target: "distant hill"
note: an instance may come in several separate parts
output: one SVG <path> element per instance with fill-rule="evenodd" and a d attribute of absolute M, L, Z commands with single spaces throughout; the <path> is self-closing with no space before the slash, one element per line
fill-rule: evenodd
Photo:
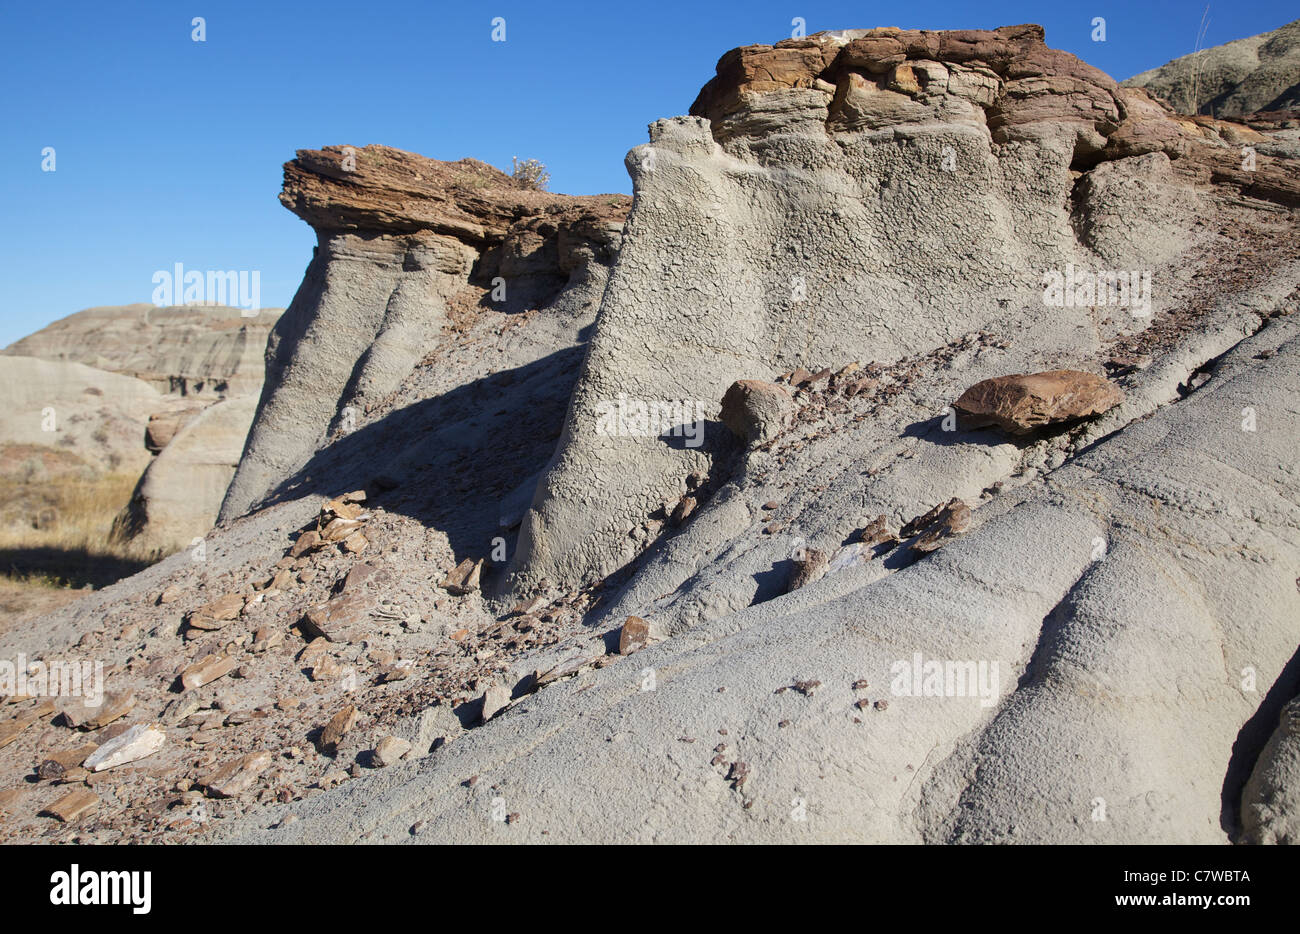
<path fill-rule="evenodd" d="M 283 309 L 260 309 L 254 317 L 241 317 L 241 309 L 224 306 L 157 307 L 149 303 L 89 308 L 59 320 L 3 349 L 0 353 L 75 362 L 148 381 L 160 392 L 187 395 L 239 395 L 260 390 L 267 337 Z"/>
<path fill-rule="evenodd" d="M 1270 32 L 1233 41 L 1184 56 L 1122 82 L 1124 86 L 1145 88 L 1180 112 L 1206 114 L 1221 118 L 1237 118 L 1260 111 L 1278 111 L 1300 107 L 1300 19 Z"/>

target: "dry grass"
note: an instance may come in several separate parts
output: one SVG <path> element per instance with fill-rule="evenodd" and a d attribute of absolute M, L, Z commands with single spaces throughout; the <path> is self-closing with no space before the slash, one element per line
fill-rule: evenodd
<path fill-rule="evenodd" d="M 137 478 L 129 474 L 98 474 L 81 466 L 67 462 L 54 466 L 26 462 L 27 469 L 11 471 L 0 483 L 0 622 L 44 612 L 78 597 L 80 589 L 104 587 L 149 565 L 161 557 L 111 539 L 113 520 L 130 500 Z"/>

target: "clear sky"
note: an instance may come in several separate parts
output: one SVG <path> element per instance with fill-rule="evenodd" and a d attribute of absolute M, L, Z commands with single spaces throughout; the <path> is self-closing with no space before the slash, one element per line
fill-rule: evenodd
<path fill-rule="evenodd" d="M 380 143 L 447 160 L 471 156 L 509 170 L 512 156 L 540 158 L 550 169 L 553 191 L 580 194 L 631 190 L 622 160 L 627 150 L 645 141 L 649 121 L 686 112 L 720 55 L 732 47 L 787 38 L 795 16 L 804 18 L 808 31 L 890 25 L 912 28 L 987 28 L 1030 21 L 1044 24 L 1049 42 L 1122 79 L 1194 50 L 1204 0 L 985 2 L 840 3 L 793 0 L 719 3 L 642 0 L 605 2 L 438 2 L 430 0 L 110 2 L 0 1 L 0 95 L 4 144 L 0 149 L 0 347 L 82 307 L 149 301 L 156 269 L 260 270 L 262 306 L 287 306 L 315 244 L 310 228 L 277 203 L 282 164 L 299 148 Z M 1206 46 L 1267 31 L 1297 17 L 1295 0 L 1246 0 L 1210 6 Z M 1091 20 L 1106 18 L 1106 42 L 1093 42 Z M 493 17 L 506 18 L 505 42 L 492 42 Z M 195 16 L 205 18 L 205 42 L 192 41 Z M 54 147 L 55 172 L 42 172 L 44 148 Z"/>

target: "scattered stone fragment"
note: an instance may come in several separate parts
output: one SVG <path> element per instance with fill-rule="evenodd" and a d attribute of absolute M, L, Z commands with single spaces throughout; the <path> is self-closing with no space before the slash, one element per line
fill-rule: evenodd
<path fill-rule="evenodd" d="M 444 579 L 439 586 L 452 595 L 459 596 L 467 594 L 478 587 L 481 573 L 482 559 L 476 561 L 470 558 L 466 558 L 459 563 Z"/>
<path fill-rule="evenodd" d="M 19 788 L 12 788 L 0 791 L 0 812 L 7 811 L 11 811 L 24 794 L 23 789 Z"/>
<path fill-rule="evenodd" d="M 160 724 L 137 724 L 118 736 L 102 744 L 84 762 L 84 768 L 93 772 L 100 772 L 144 758 L 157 752 L 164 744 L 166 737 L 165 729 Z"/>
<path fill-rule="evenodd" d="M 749 776 L 749 768 L 748 764 L 742 761 L 736 761 L 731 764 L 727 777 L 735 789 L 739 790 L 743 787 Z"/>
<path fill-rule="evenodd" d="M 1108 380 L 1090 373 L 1072 370 L 1055 370 L 1039 373 L 1002 376 L 980 382 L 966 390 L 953 405 L 958 413 L 959 428 L 970 429 L 994 426 L 1012 435 L 1024 435 L 1044 426 L 1099 415 L 1124 401 L 1124 393 Z"/>
<path fill-rule="evenodd" d="M 348 705 L 334 715 L 322 731 L 320 743 L 323 749 L 334 749 L 341 740 L 360 720 L 359 714 L 354 705 Z"/>
<path fill-rule="evenodd" d="M 272 753 L 261 750 L 230 760 L 213 772 L 200 779 L 197 783 L 204 787 L 209 797 L 226 798 L 237 797 L 255 786 L 260 775 L 272 764 L 273 758 Z"/>
<path fill-rule="evenodd" d="M 629 655 L 643 648 L 648 644 L 650 633 L 648 621 L 636 616 L 628 616 L 620 631 L 619 642 L 619 655 Z"/>
<path fill-rule="evenodd" d="M 483 692 L 480 718 L 484 723 L 510 704 L 510 693 L 505 687 L 498 683 L 494 683 Z"/>
<path fill-rule="evenodd" d="M 233 671 L 238 665 L 237 659 L 229 656 L 210 654 L 191 665 L 182 672 L 181 679 L 182 686 L 186 690 L 194 690 L 219 679 Z"/>
<path fill-rule="evenodd" d="M 132 710 L 135 705 L 136 700 L 133 692 L 125 691 L 105 695 L 98 706 L 91 706 L 84 704 L 71 706 L 63 711 L 64 720 L 72 728 L 84 730 L 97 730 L 124 716 Z"/>
<path fill-rule="evenodd" d="M 355 565 L 349 570 L 344 579 L 341 591 L 346 594 L 354 593 L 364 588 L 367 582 L 373 578 L 378 573 L 378 569 L 373 565 L 363 562 Z"/>
<path fill-rule="evenodd" d="M 933 524 L 911 545 L 916 552 L 928 553 L 938 549 L 948 541 L 964 533 L 969 527 L 971 515 L 970 507 L 960 499 L 953 499 L 943 509 L 936 518 Z"/>
<path fill-rule="evenodd" d="M 254 635 L 254 641 L 250 647 L 250 651 L 257 654 L 265 653 L 283 644 L 285 635 L 283 630 L 264 625 L 258 629 Z"/>
<path fill-rule="evenodd" d="M 792 592 L 817 580 L 824 576 L 827 570 L 829 562 L 828 556 L 824 551 L 813 548 L 805 548 L 794 560 L 787 586 L 787 592 Z"/>
<path fill-rule="evenodd" d="M 182 588 L 177 584 L 171 584 L 161 591 L 156 602 L 160 605 L 166 605 L 171 603 L 180 598 L 184 592 Z"/>
<path fill-rule="evenodd" d="M 310 671 L 311 680 L 316 682 L 340 680 L 345 675 L 345 668 L 331 656 L 325 655 L 319 659 Z"/>
<path fill-rule="evenodd" d="M 320 546 L 322 542 L 319 533 L 314 530 L 310 530 L 301 533 L 295 541 L 289 552 L 290 557 L 297 558 Z"/>
<path fill-rule="evenodd" d="M 52 755 L 43 760 L 37 770 L 38 778 L 45 781 L 55 781 L 64 777 L 68 770 L 80 767 L 83 763 L 98 747 L 98 743 L 89 743 L 81 746 Z"/>
<path fill-rule="evenodd" d="M 359 520 L 364 511 L 361 507 L 341 497 L 324 503 L 321 512 L 321 517 L 332 516 L 348 520 Z"/>
<path fill-rule="evenodd" d="M 322 776 L 318 782 L 319 787 L 326 790 L 337 786 L 350 779 L 348 773 L 340 769 L 334 769 Z"/>
<path fill-rule="evenodd" d="M 341 546 L 346 553 L 353 554 L 359 554 L 364 551 L 368 544 L 368 540 L 364 534 L 360 531 L 355 531 L 343 539 Z"/>
<path fill-rule="evenodd" d="M 303 633 L 309 638 L 324 638 L 331 642 L 352 642 L 364 637 L 364 624 L 368 618 L 368 602 L 359 595 L 350 593 L 309 607 L 300 623 Z"/>
<path fill-rule="evenodd" d="M 50 815 L 65 823 L 69 823 L 77 820 L 94 810 L 98 805 L 100 801 L 99 797 L 89 790 L 83 789 L 74 789 L 56 800 L 46 807 L 41 813 Z"/>
<path fill-rule="evenodd" d="M 901 539 L 907 539 L 926 529 L 933 524 L 946 507 L 947 503 L 940 503 L 925 513 L 904 524 L 900 530 L 899 535 Z"/>
<path fill-rule="evenodd" d="M 220 629 L 239 616 L 245 604 L 244 596 L 234 593 L 225 595 L 217 600 L 204 605 L 193 611 L 186 620 L 191 628 L 205 630 L 215 630 Z"/>
<path fill-rule="evenodd" d="M 697 505 L 697 501 L 695 497 L 691 495 L 686 495 L 681 498 L 672 510 L 670 518 L 671 523 L 675 526 L 679 526 L 685 522 L 695 510 Z"/>
<path fill-rule="evenodd" d="M 46 700 L 33 710 L 24 713 L 0 724 L 0 749 L 15 741 L 21 733 L 34 724 L 53 715 L 56 711 L 56 706 L 52 701 Z"/>
<path fill-rule="evenodd" d="M 880 515 L 865 526 L 858 535 L 858 542 L 870 547 L 885 544 L 891 547 L 899 540 L 889 529 L 885 515 Z"/>
<path fill-rule="evenodd" d="M 798 680 L 792 684 L 778 688 L 774 693 L 779 695 L 789 690 L 795 691 L 804 696 L 812 696 L 816 689 L 823 684 L 818 680 Z"/>
<path fill-rule="evenodd" d="M 757 380 L 739 380 L 730 386 L 723 397 L 720 418 L 732 433 L 749 444 L 765 442 L 775 437 L 788 427 L 794 412 L 794 402 L 788 391 L 782 386 Z"/>
<path fill-rule="evenodd" d="M 382 768 L 396 764 L 399 760 L 411 750 L 412 746 L 407 740 L 393 736 L 387 736 L 378 742 L 373 752 L 373 761 L 375 765 Z"/>

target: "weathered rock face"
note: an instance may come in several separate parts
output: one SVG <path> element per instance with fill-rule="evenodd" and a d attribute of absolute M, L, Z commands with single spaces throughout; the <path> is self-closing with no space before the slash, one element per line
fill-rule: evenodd
<path fill-rule="evenodd" d="M 286 167 L 282 203 L 316 228 L 319 244 L 300 289 L 272 335 L 267 350 L 266 383 L 246 449 L 221 511 L 224 519 L 241 514 L 302 466 L 333 432 L 350 432 L 363 420 L 368 409 L 388 396 L 442 337 L 452 309 L 492 302 L 520 312 L 550 304 L 567 285 L 598 295 L 604 284 L 603 268 L 616 251 L 628 199 L 617 195 L 573 197 L 519 189 L 502 173 L 474 159 L 448 164 L 381 146 L 302 151 Z"/>
<path fill-rule="evenodd" d="M 6 401 L 0 413 L 0 440 L 6 444 L 51 447 L 72 453 L 93 470 L 139 472 L 150 458 L 141 441 L 149 416 L 167 403 L 154 386 L 140 379 L 87 366 L 80 363 L 7 355 L 0 367 L 0 396 Z"/>
<path fill-rule="evenodd" d="M 737 379 L 769 379 L 784 370 L 870 360 L 886 366 L 984 329 L 1033 335 L 1041 357 L 1089 355 L 1125 331 L 1140 327 L 1167 308 L 1180 257 L 1196 242 L 1198 201 L 1208 181 L 1286 203 L 1295 187 L 1295 169 L 1263 157 L 1254 172 L 1242 172 L 1238 150 L 1172 118 L 1140 90 L 1120 88 L 1104 73 L 1044 44 L 1040 26 L 1013 26 L 991 31 L 849 30 L 727 52 L 687 116 L 652 124 L 649 142 L 627 156 L 636 199 L 558 452 L 523 525 L 512 580 L 524 590 L 545 579 L 566 586 L 603 577 L 636 555 L 635 529 L 694 471 L 708 470 L 719 448 L 672 446 L 660 438 L 612 437 L 598 430 L 600 414 L 614 399 L 696 400 L 713 414 L 726 388 Z M 1044 291 L 1045 274 L 1072 275 L 1081 270 L 1144 270 L 1154 274 L 1150 308 L 1093 299 L 1052 303 Z"/>
<path fill-rule="evenodd" d="M 169 740 L 139 769 L 123 769 L 89 823 L 60 829 L 36 817 L 43 808 L 72 819 L 99 799 L 60 802 L 54 780 L 76 779 L 84 734 L 64 735 L 34 698 L 0 729 L 0 840 L 237 840 L 250 843 L 450 841 L 1222 843 L 1286 829 L 1294 796 L 1287 740 L 1267 749 L 1283 703 L 1300 689 L 1294 662 L 1300 556 L 1300 275 L 1286 159 L 1262 158 L 1247 181 L 1231 125 L 1173 120 L 1186 147 L 1108 159 L 1077 115 L 1022 124 L 1000 143 L 986 124 L 937 121 L 844 131 L 827 126 L 840 78 L 788 88 L 790 66 L 761 66 L 717 127 L 693 119 L 657 125 L 654 145 L 636 152 L 637 204 L 571 401 L 594 293 L 579 283 L 522 321 L 484 309 L 438 346 L 356 434 L 331 442 L 265 507 L 213 531 L 203 563 L 179 554 L 26 628 L 0 629 L 0 657 L 103 657 L 113 697 L 135 696 L 129 721 L 166 723 Z M 954 430 L 951 405 L 967 388 L 1000 375 L 1065 370 L 1109 374 L 1125 399 L 1097 417 L 1017 439 Z M 776 383 L 792 397 L 793 417 L 752 446 L 717 421 L 726 389 L 742 378 Z M 1097 288 L 1044 289 L 1062 258 L 1083 269 L 1151 271 L 1150 303 L 1097 304 Z M 897 88 L 925 90 L 926 61 L 953 67 L 963 45 L 985 49 L 996 102 L 1016 64 L 997 50 L 1021 31 L 964 35 L 943 60 L 887 57 Z M 176 813 L 174 788 L 210 781 L 214 766 L 238 775 L 239 806 L 200 826 Z M 609 400 L 679 423 L 700 402 L 703 433 L 609 432 Z M 532 592 L 501 599 L 502 557 L 483 543 L 508 535 L 533 490 L 516 578 Z M 539 216 L 488 262 L 546 270 L 547 220 Z M 1131 91 L 1131 139 L 1165 138 L 1165 111 Z M 863 92 L 885 65 L 867 57 L 844 78 Z M 370 754 L 395 736 L 412 744 L 400 762 Z M 618 570 L 585 589 L 572 583 L 610 565 Z M 807 801 L 807 821 L 789 820 L 792 799 Z M 259 751 L 285 751 L 260 774 Z M 605 265 L 587 262 L 589 282 L 604 281 Z M 799 62 L 823 45 L 793 44 Z M 484 819 L 502 797 L 506 821 Z M 877 30 L 840 39 L 900 38 Z"/>
<path fill-rule="evenodd" d="M 1283 706 L 1277 727 L 1262 751 L 1244 790 L 1241 809 L 1244 841 L 1253 844 L 1300 844 L 1300 697 Z"/>
<path fill-rule="evenodd" d="M 261 386 L 267 337 L 282 310 L 267 307 L 246 318 L 239 308 L 220 306 L 194 306 L 158 307 L 148 304 L 91 308 L 69 315 L 3 349 L 0 353 L 71 361 L 115 373 L 132 376 L 153 385 L 160 393 L 193 396 L 205 401 L 224 396 L 258 393 Z"/>
<path fill-rule="evenodd" d="M 1281 111 L 1300 107 L 1300 19 L 1272 31 L 1199 51 L 1137 75 L 1122 83 L 1126 86 L 1145 88 L 1182 113 L 1205 114 L 1227 118 L 1239 118 L 1261 111 Z"/>
<path fill-rule="evenodd" d="M 131 502 L 114 524 L 113 539 L 119 543 L 130 542 L 139 554 L 166 552 L 210 530 L 240 454 L 262 382 L 266 340 L 281 310 L 263 308 L 248 316 L 234 307 L 197 305 L 161 308 L 140 304 L 88 309 L 62 319 L 4 349 L 4 371 L 13 381 L 9 410 L 0 417 L 0 442 L 51 445 L 80 459 L 92 471 L 128 474 L 139 479 Z M 187 429 L 214 405 L 220 410 L 192 432 Z M 53 414 L 54 430 L 45 430 L 47 411 Z M 173 450 L 168 447 L 182 434 L 186 442 Z"/>
<path fill-rule="evenodd" d="M 1049 425 L 1101 414 L 1123 401 L 1123 393 L 1105 378 L 1081 371 L 1057 370 L 1048 372 L 997 377 L 982 381 L 964 392 L 954 403 L 962 427 L 977 428 L 993 425 L 1012 434 L 1024 434 Z"/>
<path fill-rule="evenodd" d="M 128 505 L 114 526 L 114 536 L 151 552 L 171 553 L 210 531 L 239 461 L 257 404 L 257 397 L 246 395 L 217 402 L 196 413 L 178 429 L 144 471 Z"/>

